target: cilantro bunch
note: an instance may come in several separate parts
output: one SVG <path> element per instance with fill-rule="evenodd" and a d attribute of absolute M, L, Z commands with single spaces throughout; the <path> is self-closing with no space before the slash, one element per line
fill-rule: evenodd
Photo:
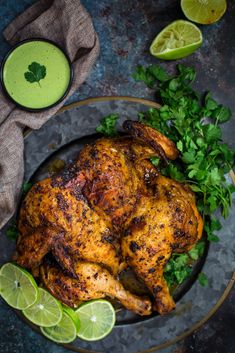
<path fill-rule="evenodd" d="M 201 240 L 187 253 L 180 254 L 176 253 L 173 254 L 170 259 L 166 265 L 164 269 L 164 276 L 171 290 L 175 288 L 175 286 L 180 284 L 188 277 L 189 277 L 192 272 L 192 268 L 189 262 L 196 261 L 203 255 L 205 247 L 205 241 Z M 202 286 L 205 286 L 207 283 L 204 273 L 199 273 L 199 281 Z"/>
<path fill-rule="evenodd" d="M 235 191 L 235 187 L 226 182 L 225 175 L 234 167 L 234 152 L 229 149 L 228 145 L 221 141 L 221 129 L 219 125 L 229 120 L 231 116 L 230 109 L 218 103 L 212 98 L 210 92 L 203 97 L 193 90 L 191 85 L 196 77 L 195 71 L 192 67 L 188 67 L 181 65 L 177 65 L 177 75 L 173 76 L 169 76 L 162 67 L 156 65 L 152 65 L 146 68 L 138 66 L 133 76 L 137 80 L 143 81 L 151 88 L 156 88 L 161 100 L 162 106 L 159 110 L 152 108 L 146 112 L 139 114 L 139 120 L 144 123 L 155 128 L 175 142 L 181 154 L 179 160 L 175 163 L 171 163 L 161 171 L 174 179 L 183 182 L 187 182 L 197 195 L 197 205 L 205 220 L 207 233 L 210 233 L 219 228 L 218 221 L 214 222 L 209 219 L 211 214 L 220 207 L 223 216 L 227 218 L 232 201 L 231 194 Z"/>
<path fill-rule="evenodd" d="M 197 198 L 197 206 L 204 219 L 204 228 L 209 241 L 218 242 L 219 238 L 213 232 L 222 228 L 218 219 L 212 217 L 212 213 L 219 208 L 225 219 L 229 213 L 229 208 L 232 204 L 232 194 L 235 190 L 234 185 L 227 183 L 225 176 L 234 166 L 234 153 L 221 139 L 222 133 L 219 125 L 228 121 L 231 117 L 230 109 L 216 102 L 209 91 L 204 97 L 193 90 L 192 84 L 196 77 L 195 69 L 178 64 L 176 76 L 170 76 L 160 65 L 152 65 L 146 68 L 138 66 L 133 76 L 134 80 L 143 81 L 149 88 L 156 88 L 162 104 L 160 109 L 150 109 L 144 113 L 139 113 L 139 120 L 144 123 L 155 128 L 175 142 L 181 154 L 177 161 L 161 168 L 162 173 L 178 181 L 187 183 L 195 193 Z M 193 254 L 203 255 L 201 244 L 198 252 L 198 242 L 188 254 L 173 254 L 165 268 L 164 275 L 171 289 L 175 284 L 180 284 L 191 274 L 190 259 L 197 260 Z M 201 285 L 205 286 L 208 282 L 204 273 L 200 273 L 198 278 Z M 159 159 L 151 158 L 152 163 L 159 166 Z"/>
<path fill-rule="evenodd" d="M 211 215 L 219 208 L 225 219 L 229 213 L 229 208 L 232 204 L 232 194 L 235 190 L 235 186 L 227 182 L 225 176 L 234 166 L 234 152 L 221 140 L 222 134 L 220 126 L 231 118 L 231 110 L 215 101 L 209 92 L 205 95 L 201 95 L 191 87 L 197 75 L 194 68 L 178 64 L 176 75 L 170 76 L 160 65 L 151 65 L 146 68 L 138 65 L 132 77 L 137 81 L 142 81 L 149 87 L 156 90 L 157 99 L 162 105 L 160 109 L 151 108 L 147 111 L 138 113 L 138 120 L 156 129 L 175 142 L 180 152 L 180 156 L 177 161 L 171 162 L 167 165 L 163 165 L 161 160 L 157 157 L 150 158 L 153 165 L 161 169 L 161 173 L 178 181 L 187 183 L 196 194 L 197 206 L 203 217 L 205 230 L 208 241 L 219 242 L 219 237 L 213 233 L 221 228 L 220 221 Z M 165 267 L 164 274 L 170 288 L 182 283 L 190 274 L 192 270 L 191 263 L 199 259 L 203 254 L 205 242 L 201 241 L 192 248 L 187 254 L 173 254 L 171 258 Z M 115 136 L 116 130 L 117 114 L 112 114 L 103 118 L 97 130 L 108 136 Z M 207 285 L 208 281 L 204 273 L 198 275 L 199 283 L 203 286 Z"/>

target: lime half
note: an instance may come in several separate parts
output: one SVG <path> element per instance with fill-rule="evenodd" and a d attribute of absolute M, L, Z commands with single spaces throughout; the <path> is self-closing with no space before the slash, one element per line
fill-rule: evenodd
<path fill-rule="evenodd" d="M 209 24 L 213 23 L 217 21 L 222 17 L 225 12 L 227 7 L 226 0 L 181 0 L 181 6 L 182 10 L 187 18 L 192 21 L 202 24 Z"/>
<path fill-rule="evenodd" d="M 202 35 L 201 31 L 197 27 L 197 26 L 188 21 L 182 20 L 177 20 L 170 24 L 161 31 L 156 37 L 153 41 L 150 47 L 150 53 L 154 56 L 160 59 L 169 60 L 173 60 L 182 58 L 191 54 L 198 48 L 202 45 Z"/>
<path fill-rule="evenodd" d="M 26 309 L 35 303 L 37 299 L 38 295 L 38 288 L 36 283 L 33 277 L 25 270 L 12 263 L 7 263 L 2 266 L 0 273 L 0 293 L 3 299 L 11 306 L 17 309 L 22 310 Z"/>
<path fill-rule="evenodd" d="M 76 314 L 77 314 L 80 321 L 80 328 L 77 334 L 79 338 L 89 341 L 94 341 L 99 340 L 105 337 L 110 333 L 114 326 L 115 322 L 115 311 L 112 305 L 108 301 L 104 300 L 96 300 L 83 304 L 76 310 Z"/>
<path fill-rule="evenodd" d="M 54 326 L 50 327 L 40 327 L 42 333 L 49 339 L 58 343 L 69 343 L 75 340 L 77 332 L 75 324 L 69 315 L 65 312 L 63 312 L 62 318 L 58 324 Z"/>
<path fill-rule="evenodd" d="M 24 315 L 32 322 L 37 325 L 47 327 L 54 326 L 58 324 L 62 317 L 62 309 L 61 305 L 50 293 L 45 290 L 41 288 L 38 289 L 39 293 L 38 298 L 36 302 L 26 310 L 23 310 Z"/>

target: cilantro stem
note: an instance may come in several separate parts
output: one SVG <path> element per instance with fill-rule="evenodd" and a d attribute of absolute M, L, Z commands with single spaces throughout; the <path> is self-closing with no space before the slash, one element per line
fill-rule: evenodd
<path fill-rule="evenodd" d="M 195 181 L 189 179 L 185 179 L 184 182 L 187 182 L 188 184 L 192 183 L 191 184 L 199 185 L 199 183 Z"/>
<path fill-rule="evenodd" d="M 203 211 L 203 215 L 202 213 L 203 219 L 203 223 L 205 223 L 205 208 L 206 204 L 207 194 L 205 191 L 203 194 L 203 205 L 204 203 Z"/>

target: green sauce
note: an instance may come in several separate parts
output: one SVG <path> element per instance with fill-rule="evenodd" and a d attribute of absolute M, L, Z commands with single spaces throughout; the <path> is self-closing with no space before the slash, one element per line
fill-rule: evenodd
<path fill-rule="evenodd" d="M 47 107 L 57 102 L 61 98 L 62 98 L 68 88 L 70 82 L 71 70 L 70 65 L 64 53 L 56 46 L 50 43 L 38 40 L 33 40 L 16 47 L 8 57 L 3 68 L 3 80 L 6 90 L 14 101 L 27 108 L 38 109 Z M 29 82 L 25 77 L 25 73 L 29 70 L 28 66 L 35 62 L 46 68 L 46 76 L 38 82 Z"/>

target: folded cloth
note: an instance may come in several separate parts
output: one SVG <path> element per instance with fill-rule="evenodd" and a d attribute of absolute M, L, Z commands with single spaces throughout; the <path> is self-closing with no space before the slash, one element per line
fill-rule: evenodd
<path fill-rule="evenodd" d="M 98 38 L 89 15 L 81 4 L 79 0 L 40 0 L 18 17 L 5 29 L 4 34 L 6 40 L 13 44 L 21 40 L 28 38 L 45 38 L 54 41 L 64 48 L 73 64 L 74 74 L 74 80 L 68 96 L 72 95 L 79 86 L 86 78 L 99 52 L 99 43 Z M 34 113 L 26 112 L 16 108 L 15 105 L 8 101 L 0 91 L 0 228 L 5 224 L 14 213 L 22 185 L 24 170 L 23 152 L 24 148 L 23 131 L 26 126 L 32 129 L 39 129 L 64 103 L 64 101 L 52 108 L 46 111 Z"/>

